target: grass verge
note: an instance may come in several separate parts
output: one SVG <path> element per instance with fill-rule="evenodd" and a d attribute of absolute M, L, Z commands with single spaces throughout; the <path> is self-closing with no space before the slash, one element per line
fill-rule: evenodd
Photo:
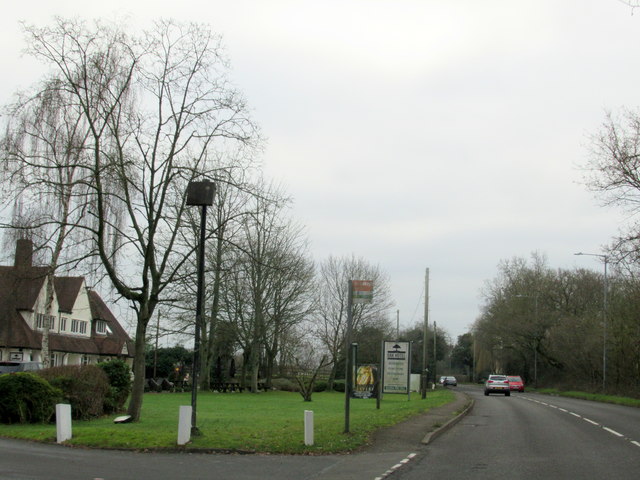
<path fill-rule="evenodd" d="M 576 391 L 563 391 L 556 389 L 544 388 L 540 388 L 535 391 L 537 393 L 581 399 L 605 403 L 609 403 L 640 408 L 640 399 L 629 397 L 599 394 Z"/>
<path fill-rule="evenodd" d="M 193 438 L 187 449 L 299 454 L 319 454 L 347 452 L 367 444 L 371 434 L 379 428 L 396 424 L 401 421 L 452 401 L 455 395 L 447 389 L 431 391 L 423 401 L 418 394 L 412 395 L 410 402 L 405 395 L 385 395 L 378 411 L 375 400 L 352 399 L 350 403 L 350 434 L 344 434 L 344 393 L 314 393 L 312 402 L 304 402 L 298 393 L 273 391 L 259 394 L 202 392 L 198 394 L 197 423 L 202 435 Z M 71 445 L 104 448 L 145 450 L 181 449 L 176 447 L 179 405 L 191 405 L 191 393 L 145 394 L 140 423 L 114 424 L 113 417 L 73 422 L 73 438 L 66 443 Z M 47 442 L 56 442 L 56 424 L 21 425 L 0 425 L 0 436 Z M 304 446 L 304 410 L 314 410 L 314 446 Z"/>

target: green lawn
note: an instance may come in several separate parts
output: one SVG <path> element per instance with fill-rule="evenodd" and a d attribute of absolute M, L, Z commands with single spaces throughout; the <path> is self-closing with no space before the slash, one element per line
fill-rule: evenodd
<path fill-rule="evenodd" d="M 193 438 L 186 448 L 279 453 L 328 453 L 349 451 L 367 444 L 370 434 L 378 428 L 390 425 L 453 400 L 453 393 L 445 389 L 438 389 L 427 394 L 427 399 L 422 400 L 419 394 L 413 394 L 408 402 L 406 395 L 385 395 L 378 411 L 375 400 L 352 399 L 350 413 L 350 434 L 344 434 L 344 393 L 314 393 L 312 402 L 304 402 L 299 394 L 286 392 L 269 392 L 260 394 L 203 392 L 198 394 L 197 423 L 202 435 Z M 145 394 L 140 423 L 113 424 L 114 416 L 90 421 L 73 421 L 73 437 L 67 444 L 105 448 L 148 449 L 176 449 L 179 406 L 191 404 L 191 393 Z M 0 436 L 51 442 L 55 442 L 56 429 L 54 424 L 0 425 Z M 314 411 L 314 446 L 304 446 L 304 410 Z"/>

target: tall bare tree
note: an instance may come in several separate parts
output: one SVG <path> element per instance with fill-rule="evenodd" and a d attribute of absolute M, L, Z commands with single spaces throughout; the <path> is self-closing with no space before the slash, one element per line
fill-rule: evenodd
<path fill-rule="evenodd" d="M 612 254 L 635 263 L 640 262 L 640 223 L 637 218 L 640 211 L 640 111 L 625 109 L 619 114 L 609 113 L 599 131 L 592 137 L 591 156 L 587 164 L 588 174 L 586 180 L 587 185 L 600 196 L 607 205 L 619 206 L 627 211 L 631 222 L 620 234 L 614 244 Z"/>
<path fill-rule="evenodd" d="M 301 322 L 313 303 L 311 292 L 313 285 L 313 265 L 308 256 L 306 239 L 303 230 L 287 219 L 283 214 L 286 200 L 278 191 L 270 187 L 260 189 L 263 193 L 254 197 L 252 213 L 244 217 L 244 230 L 243 241 L 237 252 L 232 279 L 226 290 L 226 313 L 235 324 L 246 360 L 243 366 L 250 374 L 252 391 L 257 390 L 259 372 L 262 356 L 266 357 L 266 379 L 269 384 L 274 362 L 281 349 L 283 339 L 292 328 Z"/>
<path fill-rule="evenodd" d="M 339 258 L 331 256 L 324 262 L 320 266 L 316 282 L 316 309 L 313 316 L 314 334 L 322 343 L 329 353 L 332 370 L 329 380 L 329 388 L 332 388 L 338 364 L 345 356 L 344 347 L 347 324 L 348 280 L 372 280 L 374 289 L 373 302 L 366 304 L 353 304 L 353 328 L 356 333 L 360 326 L 364 326 L 368 323 L 375 323 L 382 319 L 389 318 L 390 310 L 393 306 L 388 277 L 378 266 L 371 265 L 364 259 L 353 256 Z"/>
<path fill-rule="evenodd" d="M 166 290 L 183 267 L 194 248 L 178 248 L 177 240 L 183 225 L 186 186 L 190 180 L 204 177 L 215 179 L 217 170 L 224 167 L 222 154 L 226 149 L 252 148 L 260 137 L 248 114 L 245 102 L 226 77 L 228 64 L 222 53 L 221 39 L 204 25 L 158 21 L 151 30 L 131 35 L 124 26 L 97 22 L 91 25 L 79 20 L 56 19 L 54 25 L 45 27 L 25 26 L 29 53 L 51 68 L 59 89 L 68 100 L 70 109 L 81 110 L 86 139 L 83 144 L 83 152 L 91 161 L 85 172 L 87 195 L 85 201 L 90 222 L 91 253 L 99 257 L 102 267 L 119 295 L 130 302 L 137 314 L 135 342 L 134 382 L 128 412 L 136 421 L 140 418 L 145 374 L 144 354 L 146 330 L 155 308 L 166 296 Z"/>

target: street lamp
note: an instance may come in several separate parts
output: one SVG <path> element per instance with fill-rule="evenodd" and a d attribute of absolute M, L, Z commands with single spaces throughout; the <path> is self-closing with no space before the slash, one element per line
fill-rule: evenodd
<path fill-rule="evenodd" d="M 538 329 L 538 294 L 536 293 L 533 297 L 528 295 L 515 295 L 515 297 L 522 298 L 534 298 L 534 321 L 536 325 L 536 333 Z M 537 334 L 535 338 L 534 353 L 534 387 L 537 388 L 537 352 L 538 344 L 539 340 Z"/>
<path fill-rule="evenodd" d="M 204 246 L 205 238 L 206 216 L 206 207 L 212 205 L 215 191 L 215 184 L 208 180 L 197 182 L 193 181 L 188 183 L 187 192 L 186 205 L 193 206 L 202 206 L 201 214 L 200 237 L 198 251 L 197 290 L 195 335 L 194 344 L 191 407 L 192 405 L 192 417 L 191 432 L 193 436 L 199 434 L 196 421 L 197 390 L 199 366 L 200 330 L 202 322 L 203 303 L 204 291 L 204 256 L 205 250 Z"/>
<path fill-rule="evenodd" d="M 592 256 L 602 258 L 604 265 L 604 282 L 603 305 L 603 309 L 602 313 L 603 319 L 603 392 L 606 388 L 607 354 L 607 301 L 608 283 L 607 266 L 609 257 L 604 254 L 599 254 L 580 252 L 573 254 L 579 256 Z"/>

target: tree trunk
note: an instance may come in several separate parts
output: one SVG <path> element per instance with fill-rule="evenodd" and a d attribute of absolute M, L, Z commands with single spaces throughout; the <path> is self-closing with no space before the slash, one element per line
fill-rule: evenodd
<path fill-rule="evenodd" d="M 149 307 L 145 306 L 145 308 L 139 312 L 138 317 L 135 340 L 135 353 L 133 370 L 134 374 L 134 379 L 131 392 L 131 396 L 127 412 L 135 422 L 139 421 L 142 407 L 144 391 L 145 375 L 145 357 L 146 335 L 147 326 L 151 315 L 143 315 L 143 312 L 147 311 Z"/>
<path fill-rule="evenodd" d="M 257 393 L 258 391 L 259 367 L 259 354 L 260 348 L 258 342 L 254 342 L 250 356 L 250 363 L 249 367 L 251 372 L 251 383 L 250 387 L 252 392 Z"/>

